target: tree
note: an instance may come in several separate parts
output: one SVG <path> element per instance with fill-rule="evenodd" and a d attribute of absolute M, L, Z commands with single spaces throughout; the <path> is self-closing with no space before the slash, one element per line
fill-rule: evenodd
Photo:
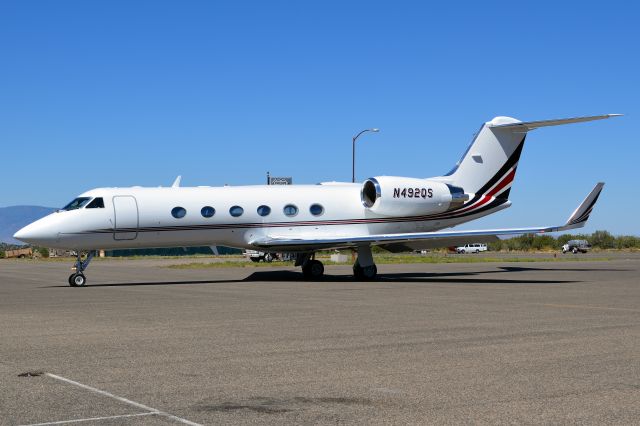
<path fill-rule="evenodd" d="M 557 244 L 561 247 L 569 241 L 576 238 L 575 237 L 575 236 L 571 234 L 564 234 L 557 237 Z"/>
<path fill-rule="evenodd" d="M 488 243 L 488 249 L 491 251 L 499 251 L 503 249 L 503 241 L 499 239 L 496 241 L 495 241 Z"/>
<path fill-rule="evenodd" d="M 602 230 L 598 230 L 593 233 L 591 237 L 591 241 L 590 241 L 593 246 L 605 249 L 614 248 L 616 244 L 615 238 L 607 231 Z"/>
<path fill-rule="evenodd" d="M 532 248 L 536 250 L 551 249 L 555 248 L 556 244 L 556 240 L 552 236 L 546 235 L 535 235 L 532 241 Z"/>
<path fill-rule="evenodd" d="M 633 236 L 619 236 L 615 238 L 616 240 L 616 248 L 620 249 L 635 248 L 640 248 L 640 238 Z"/>

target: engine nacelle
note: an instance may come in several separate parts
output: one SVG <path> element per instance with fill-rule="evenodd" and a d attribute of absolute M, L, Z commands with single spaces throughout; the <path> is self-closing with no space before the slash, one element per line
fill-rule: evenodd
<path fill-rule="evenodd" d="M 366 179 L 361 190 L 361 199 L 364 206 L 372 212 L 386 216 L 404 216 L 436 214 L 450 210 L 463 204 L 469 197 L 462 188 L 457 187 L 434 180 L 387 176 Z"/>

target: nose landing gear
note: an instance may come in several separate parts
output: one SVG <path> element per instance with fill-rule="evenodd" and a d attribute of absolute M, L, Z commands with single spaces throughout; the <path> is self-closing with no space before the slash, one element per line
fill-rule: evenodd
<path fill-rule="evenodd" d="M 74 268 L 75 272 L 69 276 L 68 281 L 70 286 L 75 287 L 81 287 L 86 285 L 86 278 L 83 273 L 88 267 L 95 254 L 95 251 L 90 251 L 87 255 L 86 259 L 83 262 L 81 253 L 82 252 L 78 251 L 77 258 Z"/>
<path fill-rule="evenodd" d="M 317 280 L 322 278 L 324 273 L 324 265 L 320 261 L 315 259 L 315 253 L 306 253 L 302 254 L 299 254 L 296 259 L 296 266 L 301 266 L 304 278 L 308 280 Z"/>

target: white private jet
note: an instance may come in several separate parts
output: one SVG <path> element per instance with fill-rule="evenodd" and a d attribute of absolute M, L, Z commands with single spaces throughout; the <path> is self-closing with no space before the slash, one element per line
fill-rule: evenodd
<path fill-rule="evenodd" d="M 172 187 L 99 188 L 85 192 L 61 209 L 19 230 L 14 236 L 18 240 L 42 246 L 75 250 L 78 254 L 74 272 L 69 278 L 70 286 L 83 286 L 87 283 L 84 273 L 97 249 L 109 249 L 217 245 L 241 248 L 297 253 L 296 266 L 301 266 L 305 278 L 318 279 L 324 274 L 324 265 L 315 258 L 315 251 L 329 249 L 353 249 L 358 252 L 353 272 L 356 279 L 375 279 L 377 272 L 370 246 L 377 245 L 393 252 L 493 241 L 502 235 L 564 231 L 584 226 L 604 185 L 599 182 L 563 225 L 556 226 L 458 231 L 446 229 L 502 210 L 512 205 L 508 198 L 527 132 L 542 127 L 610 118 L 619 114 L 596 116 L 526 122 L 507 117 L 497 117 L 483 124 L 466 151 L 453 169 L 445 175 L 425 179 L 405 177 L 381 176 L 367 179 L 362 183 L 323 183 L 316 185 L 270 186 L 180 187 L 179 177 Z M 88 252 L 84 261 L 81 252 Z"/>

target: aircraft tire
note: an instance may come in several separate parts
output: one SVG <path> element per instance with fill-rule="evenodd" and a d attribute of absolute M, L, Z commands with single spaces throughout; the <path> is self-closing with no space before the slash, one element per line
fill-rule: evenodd
<path fill-rule="evenodd" d="M 374 264 L 367 267 L 361 267 L 357 261 L 353 266 L 354 279 L 359 281 L 368 280 L 374 280 L 377 275 L 377 266 Z"/>
<path fill-rule="evenodd" d="M 362 268 L 362 273 L 363 277 L 367 280 L 373 280 L 376 278 L 377 274 L 377 266 L 374 264 L 367 267 Z"/>
<path fill-rule="evenodd" d="M 76 274 L 72 274 L 69 278 L 69 284 L 73 287 L 81 287 L 86 285 L 86 277 L 81 273 L 74 273 Z"/>
<path fill-rule="evenodd" d="M 321 261 L 315 260 L 310 260 L 303 268 L 303 274 L 306 279 L 319 279 L 323 277 L 324 271 L 324 266 Z"/>
<path fill-rule="evenodd" d="M 356 262 L 353 266 L 353 276 L 355 280 L 360 280 L 363 278 L 362 275 L 362 266 L 361 268 L 357 261 Z"/>

